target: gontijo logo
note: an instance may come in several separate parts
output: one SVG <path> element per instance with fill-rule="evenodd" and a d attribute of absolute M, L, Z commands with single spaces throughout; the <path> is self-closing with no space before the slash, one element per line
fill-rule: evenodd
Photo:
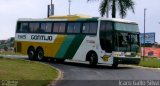
<path fill-rule="evenodd" d="M 52 41 L 53 37 L 52 39 L 52 36 L 39 35 L 31 35 L 31 40 L 39 40 L 48 41 Z"/>

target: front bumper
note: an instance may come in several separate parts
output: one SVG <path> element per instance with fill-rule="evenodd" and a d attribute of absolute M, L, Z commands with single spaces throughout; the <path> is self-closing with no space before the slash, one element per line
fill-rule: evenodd
<path fill-rule="evenodd" d="M 133 64 L 138 65 L 140 62 L 140 58 L 126 58 L 118 57 L 114 57 L 113 62 L 115 64 Z"/>

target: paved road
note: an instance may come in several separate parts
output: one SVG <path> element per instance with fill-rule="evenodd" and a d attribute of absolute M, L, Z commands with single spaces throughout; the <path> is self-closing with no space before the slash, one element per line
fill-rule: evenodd
<path fill-rule="evenodd" d="M 59 69 L 64 72 L 64 75 L 63 80 L 59 81 L 58 81 L 56 86 L 141 86 L 147 86 L 143 84 L 147 84 L 149 86 L 160 86 L 160 81 L 159 82 L 159 83 L 156 82 L 150 83 L 146 81 L 142 81 L 142 82 L 139 80 L 160 80 L 160 76 L 160 70 L 148 69 L 144 69 L 140 68 L 130 67 L 122 65 L 117 69 L 112 69 L 112 67 L 110 66 L 103 65 L 99 65 L 96 67 L 95 68 L 91 68 L 88 64 L 82 63 L 72 62 L 68 61 L 64 63 L 58 63 L 44 62 L 58 68 Z M 5 57 L 18 58 L 26 58 L 26 56 L 22 57 L 23 56 L 7 56 Z M 122 82 L 118 80 L 120 80 L 134 80 L 132 81 L 128 81 Z M 138 80 L 140 81 L 137 81 L 137 84 L 133 85 L 133 81 L 135 81 Z M 152 84 L 156 84 L 157 85 L 152 85 Z M 127 82 L 126 84 L 124 83 Z M 139 84 L 141 85 L 136 85 Z"/>
<path fill-rule="evenodd" d="M 124 86 L 124 85 L 119 85 L 122 84 L 119 80 L 134 80 L 130 82 L 134 83 L 132 82 L 138 80 L 160 80 L 160 75 L 160 70 L 142 69 L 140 68 L 130 67 L 122 65 L 117 69 L 113 69 L 109 66 L 104 65 L 100 65 L 94 68 L 89 67 L 89 65 L 88 64 L 80 63 L 68 62 L 66 62 L 62 64 L 58 63 L 49 63 L 52 65 L 58 68 L 64 72 L 64 78 L 63 80 L 58 82 L 57 86 Z M 149 85 L 150 83 L 146 81 L 144 81 L 144 83 L 141 82 L 142 85 L 143 86 L 144 86 L 143 84 L 147 84 Z M 160 81 L 159 82 L 159 84 L 153 86 L 160 86 Z M 138 84 L 140 83 L 140 81 L 137 81 Z M 125 86 L 129 86 L 130 85 L 126 85 Z M 141 86 L 139 85 L 137 85 L 137 86 Z M 135 84 L 134 86 L 136 86 Z M 151 84 L 150 86 L 152 86 Z M 114 80 L 116 81 L 113 81 Z"/>
<path fill-rule="evenodd" d="M 152 84 L 154 83 L 150 83 L 149 80 L 156 80 L 160 80 L 160 74 L 160 70 L 150 69 L 144 69 L 132 67 L 124 66 L 125 65 L 120 65 L 118 69 L 114 69 L 109 66 L 104 65 L 100 65 L 94 68 L 89 67 L 89 65 L 88 64 L 80 63 L 70 62 L 66 62 L 62 64 L 58 63 L 49 63 L 52 65 L 58 68 L 64 72 L 64 76 L 63 81 L 59 81 L 57 85 L 58 86 L 93 86 L 124 86 L 122 82 L 118 80 L 133 80 L 131 81 L 129 81 L 127 86 L 129 85 L 129 82 L 132 82 L 132 86 L 139 86 L 141 85 L 144 86 L 144 84 L 148 84 L 148 85 Z M 134 82 L 137 80 L 139 80 L 139 81 L 136 82 L 139 84 L 140 82 L 140 85 L 138 85 L 137 84 L 133 85 L 133 81 Z M 154 86 L 158 86 L 160 85 L 160 81 L 157 83 L 154 81 L 158 85 L 154 85 Z M 141 82 L 140 80 L 144 80 L 147 80 Z"/>
<path fill-rule="evenodd" d="M 64 80 L 160 80 L 160 70 L 156 70 L 144 69 L 130 67 L 124 66 L 120 66 L 119 68 L 115 69 L 112 68 L 112 67 L 104 65 L 105 66 L 101 65 L 100 65 L 94 68 L 91 68 L 88 64 L 84 64 L 71 62 L 67 62 L 62 64 L 58 63 L 52 63 L 50 64 L 58 68 L 64 72 Z"/>

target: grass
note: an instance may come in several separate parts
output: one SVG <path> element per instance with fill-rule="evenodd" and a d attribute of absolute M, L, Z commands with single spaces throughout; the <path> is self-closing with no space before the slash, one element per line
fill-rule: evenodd
<path fill-rule="evenodd" d="M 44 64 L 37 62 L 21 60 L 16 59 L 12 59 L 0 58 L 0 80 L 12 80 L 18 82 L 18 86 L 43 86 L 48 84 L 56 78 L 58 74 L 58 71 L 52 67 L 46 64 Z"/>
<path fill-rule="evenodd" d="M 147 67 L 156 68 L 160 68 L 160 59 L 159 59 L 152 57 L 145 57 L 144 60 L 142 58 L 140 63 L 139 66 Z"/>

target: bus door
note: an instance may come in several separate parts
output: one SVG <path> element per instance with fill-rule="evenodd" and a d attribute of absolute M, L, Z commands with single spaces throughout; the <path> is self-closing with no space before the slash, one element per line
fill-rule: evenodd
<path fill-rule="evenodd" d="M 112 47 L 113 49 L 112 45 L 113 41 L 112 40 L 113 37 L 112 24 L 111 22 L 103 21 L 101 21 L 100 34 L 100 44 L 103 51 L 104 49 L 107 53 L 111 53 L 112 51 Z"/>

